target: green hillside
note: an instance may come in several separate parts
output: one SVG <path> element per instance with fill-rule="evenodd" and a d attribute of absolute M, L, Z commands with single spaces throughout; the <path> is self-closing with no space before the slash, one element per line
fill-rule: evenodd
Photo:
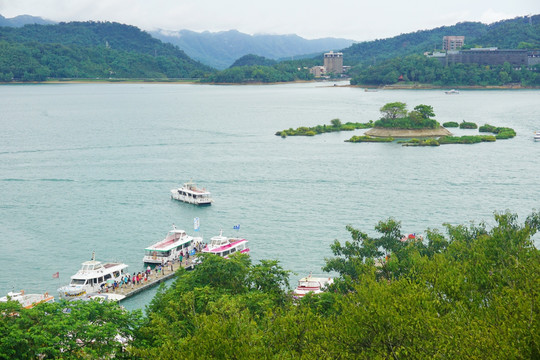
<path fill-rule="evenodd" d="M 424 52 L 442 48 L 442 42 L 443 36 L 465 36 L 465 42 L 466 46 L 494 47 L 514 49 L 527 44 L 534 48 L 540 48 L 540 14 L 529 17 L 518 17 L 514 19 L 500 21 L 489 25 L 476 22 L 464 22 L 451 26 L 447 26 L 405 34 L 390 38 L 358 43 L 342 50 L 345 64 L 353 66 L 360 63 L 374 65 L 383 60 L 415 54 L 423 54 Z"/>
<path fill-rule="evenodd" d="M 465 35 L 465 48 L 484 47 L 497 47 L 503 49 L 540 49 L 540 14 L 529 17 L 522 17 L 498 22 L 488 25 L 476 23 L 465 23 L 454 26 L 402 35 L 389 39 L 355 45 L 343 51 L 345 60 L 356 65 L 350 71 L 352 85 L 384 85 L 396 83 L 400 81 L 430 84 L 438 86 L 501 86 L 511 84 L 519 84 L 523 86 L 540 86 L 540 74 L 538 65 L 529 68 L 513 67 L 509 64 L 485 66 L 458 63 L 445 66 L 435 59 L 426 57 L 423 53 L 442 46 L 430 45 L 435 38 L 442 42 L 443 35 Z"/>
<path fill-rule="evenodd" d="M 170 44 L 166 44 L 135 27 L 111 22 L 72 22 L 53 25 L 26 25 L 20 28 L 0 27 L 0 80 L 44 81 L 48 78 L 75 78 L 79 79 L 94 78 L 148 78 L 160 79 L 183 78 L 196 78 L 205 76 L 215 70 L 190 58 L 182 51 Z"/>
<path fill-rule="evenodd" d="M 345 65 L 353 66 L 359 63 L 364 63 L 375 64 L 382 60 L 412 54 L 419 54 L 441 48 L 443 36 L 450 35 L 464 35 L 466 43 L 472 37 L 476 38 L 485 34 L 487 30 L 487 25 L 474 22 L 464 22 L 451 26 L 447 26 L 405 34 L 390 38 L 358 43 L 354 44 L 350 47 L 342 50 Z"/>

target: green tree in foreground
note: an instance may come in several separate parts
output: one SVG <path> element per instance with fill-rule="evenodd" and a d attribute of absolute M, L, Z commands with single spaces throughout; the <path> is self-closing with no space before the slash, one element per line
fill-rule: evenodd
<path fill-rule="evenodd" d="M 200 265 L 190 272 L 179 270 L 173 284 L 168 288 L 162 287 L 147 309 L 147 316 L 141 326 L 139 314 L 122 311 L 116 304 L 83 303 L 47 304 L 26 311 L 15 303 L 0 304 L 0 358 L 42 358 L 47 359 L 64 358 L 224 359 L 540 359 L 540 251 L 534 246 L 533 237 L 540 229 L 540 212 L 533 212 L 521 224 L 514 213 L 495 213 L 494 226 L 490 228 L 484 223 L 469 226 L 444 224 L 445 233 L 435 229 L 427 229 L 424 237 L 404 238 L 401 233 L 401 223 L 391 218 L 375 224 L 376 237 L 348 225 L 352 240 L 341 242 L 336 240 L 332 246 L 333 257 L 326 260 L 326 268 L 339 273 L 334 287 L 320 295 L 308 295 L 297 301 L 288 292 L 288 271 L 282 269 L 276 260 L 253 264 L 247 255 L 233 255 L 229 260 L 206 254 Z M 117 334 L 129 340 L 125 345 L 114 340 Z"/>
<path fill-rule="evenodd" d="M 31 309 L 23 309 L 20 304 L 16 302 L 0 303 L 0 359 L 77 359 L 118 358 L 129 357 L 125 349 L 133 339 L 134 330 L 139 327 L 142 316 L 141 311 L 129 312 L 124 310 L 116 303 L 92 301 L 78 301 L 66 303 L 61 302 L 41 304 Z"/>

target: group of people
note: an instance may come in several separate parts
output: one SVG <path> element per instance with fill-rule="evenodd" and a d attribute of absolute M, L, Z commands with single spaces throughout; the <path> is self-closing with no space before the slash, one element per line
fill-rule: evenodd
<path fill-rule="evenodd" d="M 152 274 L 152 268 L 149 266 L 141 272 L 134 272 L 133 275 L 128 274 L 122 277 L 119 281 L 115 280 L 112 284 L 108 286 L 104 283 L 101 286 L 101 292 L 115 291 L 120 288 L 131 285 L 131 288 L 147 282 Z M 155 276 L 161 275 L 165 275 L 165 271 L 168 267 L 172 273 L 174 270 L 173 263 L 169 260 L 168 262 L 156 265 L 154 268 Z M 182 266 L 184 260 L 189 263 L 190 255 L 189 251 L 186 249 L 180 253 L 178 260 Z M 205 244 L 199 243 L 193 249 L 195 253 L 201 251 Z"/>

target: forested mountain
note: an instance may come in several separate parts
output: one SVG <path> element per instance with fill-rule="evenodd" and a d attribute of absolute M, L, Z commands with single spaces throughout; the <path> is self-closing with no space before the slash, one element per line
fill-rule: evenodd
<path fill-rule="evenodd" d="M 42 18 L 29 15 L 21 15 L 11 18 L 6 18 L 0 14 L 0 26 L 21 27 L 27 24 L 41 24 L 39 25 L 55 24 L 55 21 L 47 20 Z"/>
<path fill-rule="evenodd" d="M 466 47 L 495 47 L 509 49 L 540 49 L 540 15 L 527 17 L 519 17 L 514 19 L 501 21 L 488 25 L 477 23 L 466 23 L 403 35 L 394 38 L 373 42 L 356 44 L 344 50 L 344 59 L 357 65 L 349 72 L 352 77 L 351 84 L 382 85 L 395 83 L 399 80 L 432 84 L 442 86 L 498 86 L 510 84 L 520 84 L 524 86 L 540 86 L 540 74 L 538 67 L 520 68 L 513 68 L 510 64 L 486 66 L 474 64 L 452 64 L 444 67 L 438 60 L 425 57 L 422 53 L 442 46 L 430 46 L 430 40 L 439 39 L 441 43 L 444 35 L 464 35 Z"/>
<path fill-rule="evenodd" d="M 429 30 L 423 30 L 390 38 L 358 43 L 342 50 L 345 64 L 353 66 L 361 63 L 374 65 L 382 60 L 414 54 L 419 54 L 436 49 L 441 49 L 443 36 L 465 36 L 465 46 L 495 47 L 504 48 L 518 48 L 522 43 L 529 44 L 533 47 L 540 48 L 540 14 L 529 17 L 519 17 L 490 24 L 484 24 L 477 22 L 465 22 L 450 26 L 445 26 Z"/>
<path fill-rule="evenodd" d="M 282 58 L 291 58 L 305 54 L 321 53 L 331 50 L 337 50 L 351 45 L 353 40 L 334 38 L 328 38 L 309 40 L 296 35 L 250 35 L 234 30 L 213 33 L 208 31 L 200 33 L 187 30 L 183 30 L 176 32 L 169 32 L 159 31 L 150 33 L 155 37 L 165 42 L 170 42 L 186 52 L 191 57 L 218 69 L 228 68 L 236 59 L 248 54 L 253 54 L 276 60 Z"/>
<path fill-rule="evenodd" d="M 250 66 L 254 65 L 271 66 L 276 64 L 277 62 L 274 60 L 265 58 L 265 57 L 255 55 L 251 54 L 249 54 L 240 58 L 233 63 L 230 67 L 230 68 L 242 66 Z"/>
<path fill-rule="evenodd" d="M 190 58 L 182 51 L 175 46 L 161 42 L 137 27 L 108 22 L 70 22 L 53 25 L 26 25 L 20 28 L 8 27 L 0 27 L 0 76 L 2 81 L 8 81 L 12 78 L 29 81 L 41 81 L 47 78 L 93 78 L 97 77 L 128 78 L 185 78 L 200 77 L 214 70 Z"/>

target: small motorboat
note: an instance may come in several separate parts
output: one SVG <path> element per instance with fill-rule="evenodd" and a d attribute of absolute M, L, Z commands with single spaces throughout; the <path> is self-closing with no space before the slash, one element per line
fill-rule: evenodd
<path fill-rule="evenodd" d="M 300 298 L 304 296 L 308 293 L 318 294 L 324 292 L 327 286 L 333 284 L 333 279 L 330 277 L 315 277 L 310 274 L 306 277 L 303 278 L 298 281 L 298 285 L 293 292 L 293 296 Z"/>
<path fill-rule="evenodd" d="M 0 298 L 0 302 L 15 301 L 19 302 L 22 306 L 24 308 L 28 309 L 32 308 L 38 304 L 43 303 L 50 302 L 54 302 L 54 297 L 50 295 L 46 292 L 43 294 L 25 294 L 24 289 L 19 292 L 8 292 L 8 295 Z"/>
<path fill-rule="evenodd" d="M 535 140 L 540 140 L 540 131 L 536 131 L 534 135 L 534 140 L 537 141 Z"/>
<path fill-rule="evenodd" d="M 459 94 L 459 91 L 455 89 L 450 89 L 452 90 L 445 91 L 445 94 Z"/>

